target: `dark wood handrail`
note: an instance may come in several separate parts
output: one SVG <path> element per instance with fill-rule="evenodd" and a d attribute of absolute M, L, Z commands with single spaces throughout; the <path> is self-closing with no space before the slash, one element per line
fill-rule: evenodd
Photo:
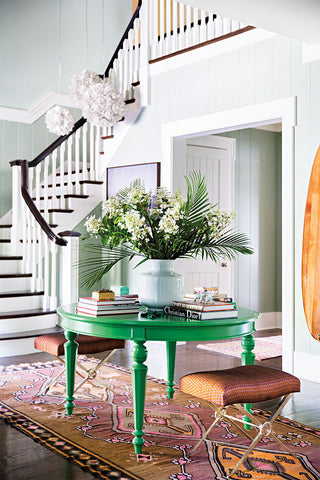
<path fill-rule="evenodd" d="M 75 124 L 72 130 L 69 134 L 65 135 L 59 137 L 42 152 L 29 163 L 28 167 L 35 167 L 49 155 L 59 146 L 65 141 L 88 121 L 82 116 Z M 133 26 L 134 21 L 138 17 L 142 4 L 142 0 L 139 0 L 138 5 L 123 35 L 108 65 L 104 73 L 99 76 L 102 78 L 106 78 L 108 75 L 113 65 L 114 60 L 117 58 L 119 52 L 123 46 L 124 41 L 128 37 L 128 33 Z"/>
<path fill-rule="evenodd" d="M 58 245 L 65 246 L 67 245 L 67 241 L 60 237 L 55 234 L 52 230 L 39 211 L 37 207 L 33 201 L 29 193 L 28 186 L 28 160 L 16 160 L 15 162 L 11 162 L 11 165 L 20 165 L 21 169 L 21 194 L 31 213 L 42 229 L 46 234 L 49 239 Z"/>

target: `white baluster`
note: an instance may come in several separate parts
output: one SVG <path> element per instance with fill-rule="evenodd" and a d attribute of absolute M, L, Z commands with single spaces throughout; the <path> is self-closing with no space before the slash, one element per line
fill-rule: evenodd
<path fill-rule="evenodd" d="M 123 50 L 120 50 L 118 54 L 119 75 L 118 80 L 119 83 L 118 90 L 121 95 L 123 95 L 124 87 L 124 54 Z"/>
<path fill-rule="evenodd" d="M 193 20 L 192 39 L 192 45 L 196 45 L 199 44 L 200 40 L 200 31 L 198 22 L 199 20 L 199 9 L 197 8 L 193 8 Z"/>
<path fill-rule="evenodd" d="M 149 2 L 143 2 L 140 12 L 140 74 L 140 106 L 147 106 L 150 102 L 150 86 L 149 63 Z"/>
<path fill-rule="evenodd" d="M 160 25 L 159 32 L 159 47 L 158 51 L 159 57 L 163 56 L 165 53 L 165 10 L 164 6 L 165 4 L 165 0 L 159 0 L 159 27 Z"/>
<path fill-rule="evenodd" d="M 223 18 L 223 34 L 225 35 L 230 33 L 231 31 L 231 20 L 227 18 Z"/>
<path fill-rule="evenodd" d="M 61 256 L 60 279 L 61 290 L 60 299 L 62 305 L 73 303 L 78 301 L 79 291 L 78 293 L 79 277 L 79 269 L 78 265 L 79 259 L 79 237 L 67 237 L 67 246 L 61 247 L 60 252 Z"/>
<path fill-rule="evenodd" d="M 55 149 L 52 153 L 52 172 L 51 176 L 52 180 L 52 193 L 51 208 L 56 208 L 58 207 L 57 202 L 57 174 L 56 176 L 57 171 L 57 167 L 56 163 L 57 159 L 57 149 Z"/>
<path fill-rule="evenodd" d="M 115 59 L 113 65 L 113 84 L 119 93 L 119 63 L 118 59 Z"/>
<path fill-rule="evenodd" d="M 170 50 L 171 42 L 171 0 L 166 0 L 166 32 L 165 49 L 165 53 L 166 55 L 170 53 L 171 53 L 171 48 Z"/>
<path fill-rule="evenodd" d="M 43 304 L 43 308 L 45 309 L 49 309 L 50 303 L 49 296 L 50 274 L 49 258 L 50 256 L 50 249 L 48 237 L 45 234 L 44 239 L 44 289 Z"/>
<path fill-rule="evenodd" d="M 78 196 L 80 193 L 80 149 L 79 151 L 80 145 L 80 129 L 78 129 L 75 133 L 75 192 Z"/>
<path fill-rule="evenodd" d="M 206 41 L 208 39 L 207 34 L 206 16 L 206 12 L 203 10 L 201 10 L 200 13 L 201 22 L 200 29 L 200 39 L 199 39 L 201 43 Z"/>
<path fill-rule="evenodd" d="M 35 203 L 37 207 L 38 210 L 40 210 L 41 200 L 40 201 L 41 193 L 41 172 L 42 162 L 40 162 L 35 168 L 35 180 L 36 178 L 35 185 L 35 189 L 36 199 Z"/>
<path fill-rule="evenodd" d="M 37 278 L 37 250 L 36 252 L 37 246 L 37 232 L 36 223 L 37 223 L 33 215 L 30 215 L 31 223 L 31 250 L 30 248 L 31 256 L 31 271 L 32 275 L 31 282 L 31 288 L 34 292 L 36 290 Z"/>
<path fill-rule="evenodd" d="M 173 52 L 177 51 L 178 47 L 178 6 L 177 2 L 173 0 L 172 3 L 172 34 L 171 51 Z"/>
<path fill-rule="evenodd" d="M 208 15 L 207 33 L 207 38 L 208 40 L 216 38 L 215 37 L 215 30 L 214 15 L 211 13 L 206 14 Z"/>
<path fill-rule="evenodd" d="M 42 249 L 43 241 L 43 237 L 42 230 L 40 226 L 41 225 L 37 225 L 37 237 L 38 241 L 37 248 L 37 263 L 38 267 L 37 278 L 37 290 L 40 291 L 43 289 L 43 264 L 42 260 L 43 256 L 43 247 Z"/>
<path fill-rule="evenodd" d="M 73 135 L 72 135 L 68 138 L 67 143 L 68 141 L 67 148 L 67 191 L 68 195 L 73 193 L 72 176 L 72 149 L 73 139 Z"/>
<path fill-rule="evenodd" d="M 128 37 L 128 52 L 129 60 L 128 77 L 128 81 L 129 99 L 133 98 L 133 86 L 132 86 L 134 82 L 134 37 L 133 39 L 134 32 L 132 28 L 129 32 Z"/>
<path fill-rule="evenodd" d="M 129 49 L 128 40 L 126 39 L 123 44 L 123 86 L 122 95 L 124 99 L 124 100 L 128 100 L 130 98 L 129 95 Z"/>
<path fill-rule="evenodd" d="M 44 161 L 44 173 L 43 194 L 44 198 L 43 205 L 43 216 L 45 219 L 47 223 L 49 223 L 48 200 L 49 192 L 48 185 L 48 181 L 49 175 L 48 177 L 49 161 L 49 156 L 47 156 Z"/>
<path fill-rule="evenodd" d="M 18 165 L 14 165 L 12 168 L 12 217 L 11 240 L 11 244 L 13 247 L 15 255 L 18 255 L 21 250 L 21 245 L 19 241 L 23 236 L 25 230 L 21 223 L 21 214 L 22 208 L 25 203 L 22 199 L 21 194 L 21 167 Z"/>
<path fill-rule="evenodd" d="M 60 185 L 59 189 L 60 199 L 60 204 L 61 208 L 65 208 L 65 200 L 64 196 L 65 192 L 64 186 L 65 180 L 65 156 L 66 142 L 63 142 L 60 147 L 59 151 L 60 161 Z"/>
<path fill-rule="evenodd" d="M 139 62 L 140 54 L 139 36 L 140 28 L 140 21 L 137 17 L 134 22 L 134 83 L 139 82 L 140 76 L 139 78 L 140 60 Z"/>
<path fill-rule="evenodd" d="M 150 4 L 151 9 L 151 17 L 152 21 L 150 23 L 151 34 L 150 36 L 151 40 L 150 41 L 151 45 L 150 58 L 154 59 L 158 57 L 158 52 L 159 30 L 159 19 L 158 0 L 153 0 Z"/>
<path fill-rule="evenodd" d="M 222 35 L 223 30 L 222 25 L 222 17 L 218 15 L 217 15 L 214 22 L 215 28 L 215 38 L 216 38 Z"/>
<path fill-rule="evenodd" d="M 25 237 L 26 245 L 26 255 L 25 253 L 26 259 L 26 272 L 31 273 L 32 273 L 32 262 L 31 241 L 31 237 L 32 239 L 31 232 L 31 215 L 29 210 L 26 206 L 25 215 L 26 213 L 26 239 Z"/>
<path fill-rule="evenodd" d="M 95 152 L 95 142 L 94 131 L 94 127 L 91 123 L 90 125 L 90 180 L 95 180 L 94 158 Z"/>
<path fill-rule="evenodd" d="M 185 7 L 183 3 L 180 3 L 179 6 L 179 30 L 180 28 L 179 37 L 179 50 L 181 50 L 185 48 L 186 44 L 185 22 Z"/>
<path fill-rule="evenodd" d="M 50 309 L 55 310 L 57 307 L 57 245 L 52 241 L 50 241 L 51 259 L 51 281 L 50 288 L 51 286 L 50 297 Z"/>
<path fill-rule="evenodd" d="M 187 5 L 186 8 L 186 40 L 185 45 L 187 48 L 191 46 L 191 25 L 192 21 L 191 14 L 191 6 Z"/>
<path fill-rule="evenodd" d="M 21 234 L 22 242 L 22 254 L 23 258 L 22 269 L 22 273 L 30 273 L 27 268 L 27 216 L 27 207 L 25 202 L 23 201 L 21 205 L 22 219 L 21 217 L 22 235 Z M 18 244 L 20 240 L 21 239 L 17 239 Z"/>

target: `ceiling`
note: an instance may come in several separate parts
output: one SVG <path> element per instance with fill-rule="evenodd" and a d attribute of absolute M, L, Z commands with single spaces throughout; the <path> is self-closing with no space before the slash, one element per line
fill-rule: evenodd
<path fill-rule="evenodd" d="M 320 0 L 269 0 L 265 1 L 257 0 L 183 0 L 183 3 L 198 7 L 207 11 L 211 11 L 220 15 L 240 21 L 250 25 L 268 30 L 312 44 L 315 43 L 320 43 Z"/>

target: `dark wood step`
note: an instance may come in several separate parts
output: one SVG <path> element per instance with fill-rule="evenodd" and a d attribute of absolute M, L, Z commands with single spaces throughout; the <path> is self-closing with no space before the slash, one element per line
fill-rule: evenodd
<path fill-rule="evenodd" d="M 105 140 L 106 139 L 110 139 L 114 138 L 114 135 L 110 135 L 106 136 L 101 136 L 101 139 Z M 100 154 L 102 153 L 104 152 L 100 152 Z"/>
<path fill-rule="evenodd" d="M 50 328 L 37 330 L 21 332 L 12 333 L 4 334 L 0 334 L 0 341 L 22 339 L 36 337 L 43 335 L 57 333 L 62 333 L 65 331 L 59 326 L 58 326 Z M 55 313 L 54 311 L 43 311 L 42 314 L 48 314 Z"/>
<path fill-rule="evenodd" d="M 40 296 L 44 295 L 44 291 L 15 291 L 11 292 L 0 292 L 0 298 L 4 298 L 21 297 Z"/>
<path fill-rule="evenodd" d="M 136 99 L 134 98 L 126 100 L 123 102 L 126 104 L 130 104 L 135 103 Z"/>
<path fill-rule="evenodd" d="M 0 239 L 0 243 L 9 243 L 12 241 L 9 239 Z"/>
<path fill-rule="evenodd" d="M 13 226 L 10 224 L 2 224 L 1 223 L 0 228 L 10 228 Z"/>
<path fill-rule="evenodd" d="M 0 274 L 0 279 L 5 278 L 21 278 L 32 277 L 32 273 L 15 273 L 13 274 Z"/>
<path fill-rule="evenodd" d="M 89 198 L 89 195 L 66 194 L 62 196 L 66 199 L 66 198 L 85 199 Z M 47 199 L 49 200 L 53 199 L 53 198 L 52 194 L 51 196 L 48 196 Z M 41 201 L 45 200 L 45 196 L 44 198 L 43 196 L 38 199 Z M 59 199 L 61 198 L 61 195 L 58 195 L 54 198 Z M 34 196 L 33 199 L 35 201 L 37 200 Z"/>
<path fill-rule="evenodd" d="M 0 256 L 0 260 L 21 260 L 24 258 L 21 256 Z"/>
<path fill-rule="evenodd" d="M 57 174 L 56 172 L 56 175 L 57 177 L 62 175 L 61 174 L 59 171 Z M 69 172 L 64 172 L 64 176 L 70 175 L 69 174 Z M 76 174 L 76 171 L 74 170 L 72 170 L 71 174 Z M 82 168 L 78 173 L 82 174 L 83 172 Z M 87 168 L 86 171 L 89 172 L 90 172 L 90 168 Z"/>
<path fill-rule="evenodd" d="M 93 184 L 100 185 L 104 183 L 103 181 L 86 180 L 82 180 L 78 183 L 83 184 Z"/>
<path fill-rule="evenodd" d="M 84 180 L 81 180 L 80 179 L 79 184 L 103 184 L 103 181 Z M 53 186 L 54 185 L 50 184 L 49 183 L 48 188 L 52 188 Z M 60 187 L 62 185 L 60 184 L 56 184 L 56 187 Z M 76 182 L 71 182 L 73 186 L 74 184 L 75 186 Z M 64 183 L 64 186 L 67 186 L 68 184 L 69 183 Z M 46 188 L 43 186 L 42 184 L 42 188 Z"/>
<path fill-rule="evenodd" d="M 135 87 L 140 85 L 140 81 L 135 81 L 137 82 L 133 82 L 130 84 L 134 87 Z"/>
<path fill-rule="evenodd" d="M 55 208 L 57 209 L 48 209 L 48 212 L 51 213 L 73 213 L 74 210 L 66 209 L 61 209 Z M 44 213 L 44 210 L 42 209 L 41 208 L 40 213 Z"/>

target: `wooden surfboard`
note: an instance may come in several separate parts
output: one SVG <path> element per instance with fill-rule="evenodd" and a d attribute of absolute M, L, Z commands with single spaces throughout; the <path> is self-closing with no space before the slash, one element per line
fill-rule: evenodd
<path fill-rule="evenodd" d="M 305 212 L 303 238 L 302 263 L 302 290 L 304 309 L 308 328 L 311 334 L 316 340 L 320 341 L 320 146 L 315 157 L 312 169 L 309 186 Z"/>

